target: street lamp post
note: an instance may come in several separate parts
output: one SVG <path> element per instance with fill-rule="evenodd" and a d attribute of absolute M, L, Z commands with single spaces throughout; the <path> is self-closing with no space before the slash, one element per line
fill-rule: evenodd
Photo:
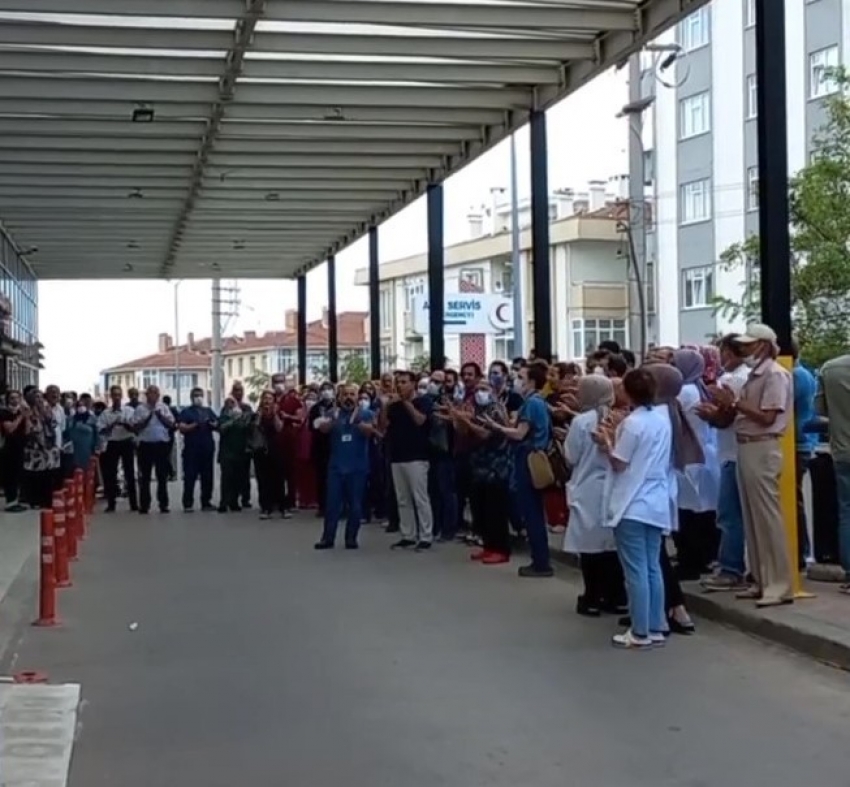
<path fill-rule="evenodd" d="M 174 320 L 174 363 L 175 385 L 175 407 L 181 407 L 181 380 L 180 357 L 179 328 L 179 288 L 182 283 L 182 279 L 173 284 Z"/>

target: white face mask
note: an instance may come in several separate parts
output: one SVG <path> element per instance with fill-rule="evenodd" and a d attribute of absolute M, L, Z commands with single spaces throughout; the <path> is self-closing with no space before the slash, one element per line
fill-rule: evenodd
<path fill-rule="evenodd" d="M 311 407 L 315 405 L 318 401 L 316 398 L 312 397 L 305 400 L 305 403 L 307 407 Z"/>
<path fill-rule="evenodd" d="M 420 397 L 428 394 L 429 388 L 427 382 L 424 386 L 420 384 L 417 388 L 417 393 Z"/>
<path fill-rule="evenodd" d="M 279 393 L 283 393 L 286 390 L 284 384 L 280 383 L 275 383 L 273 387 L 275 392 Z"/>
<path fill-rule="evenodd" d="M 432 382 L 428 384 L 427 391 L 431 396 L 438 396 L 441 390 L 441 386 L 438 383 Z"/>
<path fill-rule="evenodd" d="M 370 409 L 371 405 L 370 400 L 366 399 L 361 399 L 360 402 L 360 406 L 361 410 L 366 411 Z"/>
<path fill-rule="evenodd" d="M 334 396 L 334 392 L 329 389 L 324 389 L 321 393 L 322 399 L 327 402 L 333 400 Z"/>
<path fill-rule="evenodd" d="M 81 415 L 85 415 L 88 411 L 86 407 L 84 406 L 78 406 L 76 410 L 77 414 Z"/>
<path fill-rule="evenodd" d="M 760 360 L 757 355 L 749 355 L 744 360 L 745 365 L 751 369 L 755 368 L 759 364 Z"/>
<path fill-rule="evenodd" d="M 525 381 L 519 377 L 515 379 L 513 386 L 513 390 L 517 393 L 521 395 L 525 392 Z"/>
<path fill-rule="evenodd" d="M 201 397 L 195 396 L 197 397 L 193 397 L 192 401 L 195 406 L 199 407 L 203 405 L 203 397 Z"/>
<path fill-rule="evenodd" d="M 487 391 L 477 391 L 475 394 L 475 399 L 477 404 L 482 407 L 486 406 L 490 404 L 492 399 L 491 394 Z"/>

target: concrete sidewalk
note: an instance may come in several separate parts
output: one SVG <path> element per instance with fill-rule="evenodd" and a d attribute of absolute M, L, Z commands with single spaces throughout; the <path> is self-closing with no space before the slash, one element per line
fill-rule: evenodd
<path fill-rule="evenodd" d="M 14 583 L 28 566 L 28 562 L 37 555 L 39 544 L 39 514 L 36 510 L 13 514 L 0 512 L 0 606 Z M 0 628 L 2 628 L 2 616 L 0 616 Z"/>
<path fill-rule="evenodd" d="M 798 600 L 792 605 L 762 609 L 757 608 L 753 602 L 736 599 L 734 593 L 718 592 L 706 593 L 697 582 L 682 583 L 687 606 L 693 614 L 734 628 L 791 649 L 829 665 L 850 671 L 850 598 L 838 592 L 838 584 L 804 580 L 804 591 L 814 594 L 815 598 Z M 578 569 L 578 562 L 575 556 L 562 552 L 563 535 L 551 535 L 550 542 L 553 559 L 559 563 Z"/>

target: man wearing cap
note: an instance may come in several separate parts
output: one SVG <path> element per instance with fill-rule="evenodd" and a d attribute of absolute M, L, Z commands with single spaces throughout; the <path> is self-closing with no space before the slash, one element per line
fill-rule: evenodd
<path fill-rule="evenodd" d="M 791 374 L 776 361 L 778 350 L 776 333 L 768 325 L 752 324 L 737 340 L 751 373 L 736 399 L 730 389 L 720 389 L 717 396 L 734 409 L 738 456 L 737 469 L 750 566 L 756 585 L 737 597 L 754 599 L 761 608 L 793 602 L 792 576 L 786 545 L 780 497 L 780 479 L 783 463 L 780 439 L 788 427 L 793 408 L 793 387 Z"/>

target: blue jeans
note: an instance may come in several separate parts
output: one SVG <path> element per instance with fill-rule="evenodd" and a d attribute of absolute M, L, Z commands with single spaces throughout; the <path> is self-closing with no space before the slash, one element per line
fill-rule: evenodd
<path fill-rule="evenodd" d="M 850 462 L 840 461 L 834 461 L 834 468 L 836 480 L 838 506 L 838 521 L 839 553 L 841 565 L 845 573 L 846 580 L 850 582 Z"/>
<path fill-rule="evenodd" d="M 356 544 L 361 524 L 363 498 L 367 473 L 360 471 L 343 472 L 339 470 L 330 469 L 328 475 L 324 526 L 322 541 L 331 544 L 335 542 L 338 525 L 344 506 L 347 510 L 347 519 L 345 533 L 345 544 Z"/>
<path fill-rule="evenodd" d="M 615 538 L 619 557 L 624 570 L 632 624 L 631 628 L 635 635 L 644 637 L 651 633 L 662 633 L 668 630 L 665 609 L 664 583 L 660 563 L 660 556 L 663 534 L 662 529 L 634 520 L 622 519 L 615 529 Z"/>
<path fill-rule="evenodd" d="M 457 532 L 458 514 L 458 505 L 455 478 L 455 461 L 451 454 L 431 459 L 429 470 L 429 493 L 434 521 L 434 536 L 440 536 L 446 539 L 453 539 Z"/>
<path fill-rule="evenodd" d="M 524 522 L 532 560 L 532 564 L 535 569 L 545 571 L 551 569 L 548 538 L 543 497 L 543 492 L 534 488 L 528 468 L 527 459 L 527 454 L 517 451 L 514 470 L 514 483 L 518 507 Z"/>
<path fill-rule="evenodd" d="M 717 509 L 717 526 L 721 533 L 718 560 L 722 573 L 741 578 L 745 576 L 745 534 L 742 507 L 737 478 L 736 461 L 725 461 L 721 467 L 719 498 Z"/>

